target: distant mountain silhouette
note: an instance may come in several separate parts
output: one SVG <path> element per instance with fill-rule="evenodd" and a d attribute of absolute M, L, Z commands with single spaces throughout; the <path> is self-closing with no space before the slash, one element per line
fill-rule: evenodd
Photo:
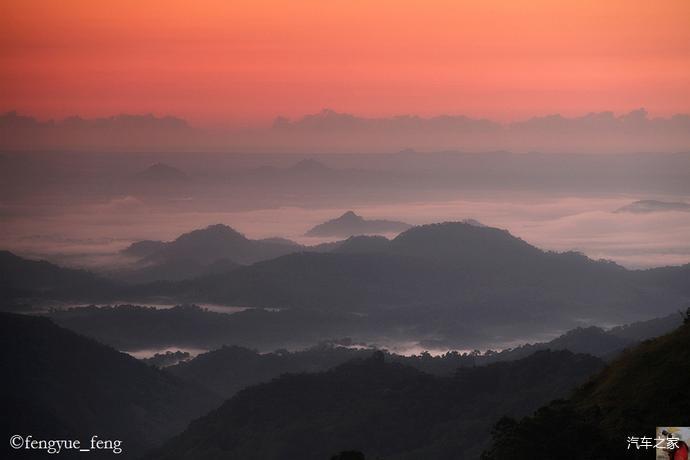
<path fill-rule="evenodd" d="M 520 460 L 549 460 L 554 458 L 554 453 L 567 449 L 568 453 L 556 457 L 576 460 L 646 458 L 654 454 L 645 449 L 627 448 L 628 436 L 644 436 L 655 438 L 655 426 L 687 426 L 690 405 L 687 390 L 690 386 L 690 324 L 684 324 L 674 332 L 640 344 L 621 355 L 592 380 L 577 389 L 571 398 L 554 402 L 538 410 L 533 415 L 517 421 L 512 418 L 503 418 L 494 428 L 493 445 L 482 456 L 482 460 L 496 460 L 508 458 Z"/>
<path fill-rule="evenodd" d="M 608 334 L 627 340 L 641 341 L 660 336 L 668 333 L 679 327 L 683 322 L 681 315 L 677 311 L 671 314 L 660 318 L 637 322 L 615 327 L 607 331 Z"/>
<path fill-rule="evenodd" d="M 164 182 L 171 183 L 169 182 L 177 183 L 189 181 L 189 176 L 180 170 L 164 163 L 157 163 L 136 174 L 136 179 L 140 181 L 156 183 Z"/>
<path fill-rule="evenodd" d="M 270 166 L 266 165 L 254 168 L 235 177 L 234 180 L 240 181 L 244 178 L 253 181 L 264 178 L 281 182 L 291 179 L 304 179 L 308 177 L 315 178 L 331 178 L 338 174 L 338 170 L 331 168 L 322 162 L 311 158 L 300 160 L 289 166 L 285 167 Z"/>
<path fill-rule="evenodd" d="M 658 267 L 644 270 L 634 271 L 633 274 L 640 283 L 652 283 L 664 289 L 670 289 L 682 292 L 685 296 L 690 297 L 690 264 L 686 264 L 681 266 Z"/>
<path fill-rule="evenodd" d="M 635 322 L 606 330 L 596 326 L 580 327 L 570 330 L 549 341 L 526 344 L 498 351 L 488 350 L 482 354 L 472 354 L 470 365 L 517 360 L 528 356 L 538 351 L 547 350 L 555 351 L 566 350 L 575 353 L 584 353 L 607 360 L 612 359 L 629 347 L 643 341 L 663 335 L 679 327 L 682 323 L 681 317 L 677 312 L 664 317 Z M 427 346 L 431 349 L 438 349 L 448 345 L 442 341 L 432 341 L 420 342 L 421 347 Z"/>
<path fill-rule="evenodd" d="M 493 362 L 519 359 L 540 350 L 566 350 L 577 353 L 584 353 L 603 358 L 613 357 L 619 352 L 640 340 L 620 336 L 595 326 L 573 329 L 554 339 L 547 342 L 523 345 L 515 348 L 487 356 L 486 361 Z M 663 332 L 672 330 L 671 326 Z M 643 338 L 653 337 L 653 334 Z"/>
<path fill-rule="evenodd" d="M 160 250 L 167 244 L 161 241 L 144 240 L 142 241 L 134 242 L 120 252 L 122 254 L 138 258 L 144 258 L 149 256 Z"/>
<path fill-rule="evenodd" d="M 256 241 L 275 244 L 281 244 L 290 247 L 301 249 L 303 248 L 303 246 L 291 240 L 285 238 L 279 237 L 271 237 L 267 238 L 263 238 Z"/>
<path fill-rule="evenodd" d="M 654 200 L 640 200 L 619 208 L 613 212 L 620 213 L 648 213 L 672 211 L 690 212 L 690 204 L 683 202 L 670 202 Z"/>
<path fill-rule="evenodd" d="M 296 172 L 305 172 L 309 173 L 318 172 L 326 172 L 332 170 L 328 166 L 316 160 L 312 159 L 305 159 L 298 162 L 289 169 Z"/>
<path fill-rule="evenodd" d="M 301 334 L 322 340 L 334 337 L 358 335 L 358 340 L 373 341 L 380 334 L 394 334 L 404 341 L 438 341 L 448 348 L 484 346 L 495 336 L 521 338 L 550 329 L 567 330 L 600 322 L 632 322 L 671 313 L 690 301 L 690 266 L 631 271 L 609 262 L 594 261 L 580 254 L 545 252 L 501 230 L 464 223 L 444 223 L 411 228 L 392 240 L 381 238 L 357 238 L 313 250 L 279 241 L 250 240 L 223 224 L 185 234 L 142 260 L 138 268 L 117 278 L 134 282 L 165 280 L 123 288 L 87 273 L 13 258 L 5 267 L 11 273 L 2 287 L 6 299 L 28 298 L 139 302 L 164 297 L 179 303 L 205 302 L 252 307 L 267 307 L 285 310 L 281 315 L 269 315 L 271 324 L 279 319 L 295 323 Z M 26 267 L 44 267 L 82 280 L 50 286 Z M 338 323 L 323 330 L 309 328 L 324 328 L 328 315 L 337 315 Z M 237 262 L 254 265 L 235 267 Z"/>
<path fill-rule="evenodd" d="M 318 225 L 306 232 L 305 236 L 336 237 L 343 237 L 366 234 L 374 234 L 400 232 L 408 229 L 412 226 L 403 222 L 384 220 L 367 220 L 351 211 L 348 211 L 339 217 Z"/>
<path fill-rule="evenodd" d="M 92 338 L 121 350 L 133 351 L 152 348 L 187 347 L 213 350 L 227 344 L 233 344 L 268 351 L 286 347 L 300 349 L 333 337 L 343 337 L 363 324 L 360 318 L 348 314 L 295 309 L 276 311 L 252 309 L 230 314 L 205 310 L 197 306 L 185 305 L 161 309 L 131 305 L 120 305 L 112 307 L 86 306 L 53 311 L 48 314 L 59 325 Z M 157 281 L 156 285 L 170 284 Z"/>
<path fill-rule="evenodd" d="M 370 458 L 474 458 L 485 447 L 491 425 L 504 414 L 527 414 L 544 402 L 566 395 L 568 390 L 602 367 L 601 361 L 593 357 L 565 352 L 540 352 L 523 360 L 480 367 L 459 369 L 454 376 L 436 377 L 397 363 L 386 363 L 383 353 L 377 352 L 367 359 L 351 361 L 324 373 L 286 375 L 267 383 L 242 390 L 215 411 L 192 423 L 188 429 L 148 457 L 152 459 L 196 458 L 200 460 L 218 458 L 319 460 L 328 458 L 335 452 L 357 449 Z"/>
<path fill-rule="evenodd" d="M 219 401 L 219 397 L 201 387 L 149 366 L 125 354 L 57 326 L 47 318 L 0 313 L 0 368 L 3 374 L 3 387 L 1 433 L 30 435 L 37 439 L 81 439 L 84 445 L 94 434 L 103 439 L 122 440 L 122 458 L 137 458 L 150 448 L 183 429 L 189 421 L 213 408 Z M 5 443 L 6 459 L 17 454 Z"/>
<path fill-rule="evenodd" d="M 304 193 L 313 193 L 315 187 L 322 193 L 327 193 L 328 189 L 338 188 L 358 181 L 361 175 L 369 176 L 367 172 L 347 169 L 335 169 L 316 159 L 308 158 L 296 161 L 293 165 L 285 166 L 266 165 L 253 168 L 247 171 L 238 172 L 231 177 L 231 181 L 235 184 L 250 188 L 260 189 L 264 193 L 268 190 L 283 190 L 288 189 L 299 197 Z"/>
<path fill-rule="evenodd" d="M 508 231 L 496 228 L 479 226 L 472 222 L 449 222 L 445 223 L 425 225 L 412 228 L 402 233 L 392 240 L 390 251 L 396 254 L 440 261 L 443 260 L 465 265 L 469 268 L 479 269 L 487 265 L 498 267 L 507 265 L 520 264 L 535 260 L 549 261 L 557 255 L 546 253 L 522 240 L 511 235 Z M 583 255 L 582 262 L 588 260 Z"/>
<path fill-rule="evenodd" d="M 545 252 L 499 229 L 462 223 L 445 223 L 415 227 L 402 233 L 392 240 L 354 240 L 349 243 L 374 241 L 374 245 L 359 245 L 358 250 L 341 252 L 337 247 L 349 247 L 342 242 L 328 253 L 301 252 L 239 268 L 226 275 L 209 276 L 165 286 L 154 285 L 137 287 L 127 294 L 132 299 L 144 296 L 167 295 L 188 302 L 207 302 L 281 308 L 297 308 L 367 314 L 365 320 L 410 331 L 420 340 L 426 335 L 439 337 L 487 337 L 494 333 L 504 335 L 508 330 L 541 332 L 546 327 L 569 329 L 582 325 L 581 318 L 587 318 L 590 325 L 599 321 L 635 321 L 670 313 L 689 301 L 690 266 L 643 271 L 631 271 L 610 262 L 592 260 L 578 253 Z"/>
<path fill-rule="evenodd" d="M 498 351 L 488 350 L 482 354 L 475 354 L 471 356 L 470 365 L 517 360 L 528 356 L 538 351 L 547 350 L 555 351 L 566 350 L 575 353 L 584 353 L 607 360 L 613 359 L 626 349 L 640 342 L 666 334 L 674 330 L 682 324 L 682 317 L 677 312 L 666 316 L 649 320 L 635 322 L 611 328 L 606 330 L 596 326 L 580 327 L 570 330 L 549 341 L 530 343 Z M 431 340 L 421 342 L 419 346 L 434 349 L 446 347 L 447 343 Z"/>
<path fill-rule="evenodd" d="M 390 241 L 386 238 L 382 236 L 364 235 L 357 236 L 352 236 L 345 240 L 337 243 L 331 250 L 330 252 L 339 253 L 368 253 L 387 252 L 390 246 Z"/>
<path fill-rule="evenodd" d="M 179 259 L 167 258 L 159 262 L 148 264 L 139 268 L 130 268 L 111 271 L 107 273 L 109 278 L 132 284 L 138 284 L 149 283 L 159 281 L 178 281 L 187 280 L 208 275 L 220 274 L 228 272 L 240 266 L 240 265 L 226 258 L 217 259 L 212 262 L 205 264 L 193 259 Z"/>
<path fill-rule="evenodd" d="M 216 224 L 202 229 L 183 234 L 173 241 L 160 245 L 158 249 L 149 253 L 144 259 L 144 263 L 159 263 L 174 260 L 188 260 L 204 264 L 209 264 L 219 259 L 225 259 L 241 264 L 250 264 L 262 260 L 270 259 L 301 250 L 301 246 L 283 239 L 251 240 L 228 226 L 221 224 Z"/>
<path fill-rule="evenodd" d="M 8 251 L 0 251 L 0 300 L 6 303 L 1 307 L 5 309 L 10 306 L 10 302 L 30 298 L 86 300 L 93 298 L 101 298 L 110 296 L 119 288 L 117 284 L 86 271 L 60 267 L 46 261 L 35 261 L 22 258 Z"/>
<path fill-rule="evenodd" d="M 593 261 L 581 255 L 570 253 L 550 253 L 542 251 L 500 229 L 476 226 L 462 223 L 446 223 L 416 227 L 402 233 L 393 240 L 356 238 L 336 245 L 331 253 L 321 254 L 301 253 L 263 262 L 236 272 L 237 277 L 251 276 L 257 284 L 265 276 L 279 273 L 286 281 L 293 276 L 300 284 L 309 283 L 311 295 L 316 295 L 322 285 L 321 277 L 328 277 L 335 291 L 340 290 L 341 282 L 351 287 L 351 282 L 379 284 L 379 288 L 369 292 L 375 296 L 386 294 L 409 299 L 409 288 L 434 279 L 439 282 L 447 276 L 454 276 L 456 286 L 475 278 L 480 279 L 504 278 L 509 285 L 521 280 L 534 280 L 546 276 L 558 278 L 558 283 L 567 285 L 571 276 L 591 276 L 594 283 L 598 276 L 624 274 L 626 270 L 614 264 Z M 376 247 L 376 253 L 347 254 L 339 251 L 361 242 L 369 242 Z M 384 290 L 380 283 L 384 281 L 398 286 L 400 290 Z M 231 289 L 235 281 L 231 278 L 223 278 L 224 288 Z M 420 277 L 410 286 L 406 281 L 405 276 Z M 435 290 L 424 289 L 422 295 L 427 299 Z M 208 279 L 209 294 L 213 291 L 214 280 Z M 369 289 L 357 289 L 354 293 L 365 294 Z M 296 286 L 292 280 L 285 287 Z M 363 277 L 364 273 L 371 273 L 371 278 Z M 322 304 L 326 299 L 313 299 Z M 529 266 L 530 270 L 516 270 Z M 274 285 L 274 289 L 279 290 L 280 285 Z M 457 278 L 459 268 L 462 276 Z M 351 298 L 342 302 L 350 303 Z M 283 298 L 293 298 L 291 294 Z"/>
<path fill-rule="evenodd" d="M 285 368 L 292 363 L 301 363 L 309 369 L 310 356 L 329 358 L 321 362 L 339 363 L 340 350 L 334 350 L 332 360 L 328 349 L 320 348 L 313 354 L 306 353 L 298 357 L 285 353 L 278 356 L 267 352 L 286 347 L 302 349 L 319 342 L 341 344 L 332 337 L 349 337 L 349 343 L 374 343 L 381 337 L 401 333 L 396 329 L 407 322 L 394 318 L 402 314 L 408 315 L 424 327 L 435 324 L 421 313 L 416 314 L 407 310 L 394 310 L 389 314 L 373 314 L 365 316 L 355 314 L 297 309 L 284 310 L 276 312 L 252 309 L 232 314 L 219 313 L 192 306 L 180 306 L 164 309 L 123 305 L 114 307 L 81 307 L 51 312 L 50 317 L 60 325 L 122 350 L 160 349 L 172 346 L 212 350 L 230 344 L 261 351 L 261 356 L 256 350 L 250 353 L 266 365 L 266 372 L 297 371 L 303 368 Z M 440 357 L 424 356 L 418 361 L 394 358 L 426 372 L 437 374 L 459 367 L 520 359 L 540 350 L 568 350 L 574 352 L 587 352 L 607 360 L 634 343 L 664 334 L 678 326 L 681 317 L 676 313 L 666 317 L 630 324 L 605 331 L 595 327 L 574 329 L 550 341 L 533 343 L 480 354 Z M 439 350 L 460 346 L 466 349 L 479 339 L 484 347 L 496 346 L 489 337 L 476 337 L 465 332 L 449 332 L 439 327 L 439 332 L 431 340 L 419 331 L 403 334 L 399 340 L 418 340 L 420 349 Z M 204 362 L 209 364 L 197 369 L 198 377 L 213 382 L 224 382 L 228 389 L 238 388 L 231 380 L 246 381 L 250 379 L 232 370 L 234 361 L 224 359 L 235 355 L 210 351 Z M 261 366 L 246 369 L 249 373 L 260 372 Z M 480 331 L 485 329 L 481 324 L 472 326 Z M 452 320 L 447 320 L 443 320 L 460 329 Z M 539 324 L 543 333 L 548 324 Z M 314 366 L 313 370 L 325 370 L 325 367 Z M 345 356 L 360 356 L 352 351 Z M 219 386 L 211 386 L 216 392 Z"/>

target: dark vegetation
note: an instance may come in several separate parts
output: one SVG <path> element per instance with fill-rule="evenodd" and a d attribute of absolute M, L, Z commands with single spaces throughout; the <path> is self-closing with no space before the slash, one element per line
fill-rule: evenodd
<path fill-rule="evenodd" d="M 323 373 L 286 375 L 270 382 L 241 391 L 216 410 L 191 424 L 185 432 L 173 439 L 150 457 L 157 459 L 193 458 L 198 459 L 236 458 L 249 459 L 328 459 L 336 452 L 357 450 L 372 458 L 379 456 L 387 459 L 476 458 L 488 441 L 490 427 L 500 416 L 525 414 L 547 401 L 566 394 L 570 388 L 601 368 L 603 363 L 596 358 L 564 351 L 552 352 L 543 351 L 518 361 L 471 368 L 460 368 L 454 375 L 442 377 L 430 375 L 399 363 L 386 362 L 384 354 L 378 351 L 366 359 L 354 360 Z"/>
<path fill-rule="evenodd" d="M 351 360 L 369 357 L 374 350 L 367 348 L 348 347 L 333 343 L 323 343 L 304 350 L 292 352 L 283 349 L 268 353 L 261 353 L 244 347 L 228 346 L 199 355 L 193 359 L 168 368 L 168 371 L 184 379 L 196 382 L 225 397 L 230 397 L 241 389 L 255 384 L 269 381 L 286 373 L 321 372 L 335 367 Z M 476 353 L 449 352 L 438 356 L 434 356 L 426 352 L 419 355 L 405 356 L 382 351 L 387 361 L 403 364 L 427 373 L 441 376 L 453 374 L 459 367 L 470 367 L 491 362 L 496 355 L 483 355 Z M 339 342 L 349 342 L 346 338 Z"/>
<path fill-rule="evenodd" d="M 482 460 L 496 460 L 508 458 L 519 460 L 537 460 L 558 458 L 568 460 L 595 460 L 647 458 L 654 454 L 647 450 L 627 449 L 627 436 L 647 436 L 655 438 L 655 426 L 690 426 L 690 398 L 687 391 L 690 386 L 690 324 L 686 323 L 672 333 L 645 342 L 624 352 L 596 377 L 578 388 L 570 398 L 556 401 L 539 409 L 532 415 L 521 419 L 503 418 L 493 429 L 493 444 L 482 456 Z"/>
<path fill-rule="evenodd" d="M 235 346 L 225 346 L 219 349 L 202 354 L 192 360 L 169 367 L 168 371 L 179 377 L 202 385 L 227 398 L 244 388 L 260 383 L 267 382 L 286 373 L 318 372 L 327 370 L 352 359 L 371 355 L 372 350 L 360 350 L 328 345 L 322 345 L 307 350 L 293 353 L 283 350 L 262 354 L 247 348 Z"/>
<path fill-rule="evenodd" d="M 132 458 L 183 429 L 189 421 L 207 412 L 220 402 L 219 396 L 201 387 L 143 363 L 123 353 L 55 325 L 47 318 L 0 313 L 0 372 L 3 377 L 3 392 L 0 424 L 6 441 L 13 433 L 32 434 L 35 439 L 81 439 L 84 443 L 94 434 L 122 440 L 124 449 L 122 457 Z M 10 449 L 5 442 L 3 449 Z"/>
<path fill-rule="evenodd" d="M 656 424 L 687 425 L 688 347 L 690 321 L 680 315 L 614 329 L 607 333 L 614 337 L 643 335 L 686 320 L 677 331 L 623 351 L 600 375 L 579 388 L 569 399 L 559 399 L 523 419 L 539 406 L 570 394 L 569 390 L 603 367 L 600 359 L 567 351 L 539 351 L 516 360 L 486 364 L 494 360 L 516 358 L 542 347 L 592 342 L 590 329 L 571 332 L 547 344 L 522 347 L 500 353 L 399 356 L 368 349 L 352 349 L 352 341 L 345 339 L 299 352 L 278 351 L 264 355 L 241 347 L 224 347 L 162 371 L 57 326 L 44 318 L 2 313 L 0 324 L 1 366 L 7 396 L 2 403 L 3 413 L 15 414 L 2 420 L 5 433 L 30 432 L 40 436 L 87 437 L 98 431 L 126 440 L 126 455 L 137 456 L 182 429 L 191 420 L 212 408 L 219 400 L 218 394 L 232 398 L 154 452 L 151 458 L 259 458 L 263 459 L 360 458 L 353 455 L 390 459 L 475 458 L 485 449 L 485 458 L 554 458 L 593 459 L 624 458 L 626 435 L 653 435 Z M 607 347 L 614 342 L 610 336 L 601 342 Z M 157 358 L 187 356 L 172 353 Z"/>
<path fill-rule="evenodd" d="M 167 351 L 164 353 L 155 353 L 152 357 L 140 359 L 141 361 L 149 365 L 159 368 L 169 367 L 191 359 L 191 355 L 189 352 L 179 351 Z"/>

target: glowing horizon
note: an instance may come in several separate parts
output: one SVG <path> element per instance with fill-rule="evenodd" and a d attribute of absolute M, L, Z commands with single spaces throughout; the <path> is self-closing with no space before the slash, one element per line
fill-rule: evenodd
<path fill-rule="evenodd" d="M 124 113 L 148 113 L 177 116 L 201 126 L 266 124 L 278 115 L 295 119 L 327 108 L 364 117 L 460 115 L 509 122 L 555 113 L 570 117 L 608 110 L 620 115 L 645 106 L 652 117 L 690 112 L 690 1 L 636 2 L 460 1 L 334 2 L 265 0 L 248 3 L 213 0 L 185 2 L 124 1 L 110 4 L 73 0 L 57 3 L 43 0 L 5 1 L 0 8 L 2 25 L 0 55 L 0 112 L 13 110 L 47 120 L 77 115 L 89 118 Z"/>

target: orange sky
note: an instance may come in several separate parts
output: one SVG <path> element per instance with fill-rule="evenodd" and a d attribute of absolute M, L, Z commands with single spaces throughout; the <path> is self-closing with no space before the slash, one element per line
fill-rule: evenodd
<path fill-rule="evenodd" d="M 116 0 L 1 0 L 0 5 L 0 112 L 13 109 L 42 118 L 148 112 L 181 116 L 201 125 L 263 124 L 277 115 L 296 117 L 327 107 L 364 116 L 462 114 L 508 120 L 555 112 L 573 116 L 600 110 L 626 111 L 643 106 L 654 116 L 690 111 L 690 1 L 686 0 L 551 0 L 399 1 L 353 0 L 249 0 L 242 2 L 227 0 Z"/>

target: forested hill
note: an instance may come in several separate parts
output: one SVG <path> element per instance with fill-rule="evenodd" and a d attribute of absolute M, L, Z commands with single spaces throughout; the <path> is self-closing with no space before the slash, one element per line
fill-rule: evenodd
<path fill-rule="evenodd" d="M 525 414 L 547 401 L 567 395 L 569 390 L 602 367 L 602 362 L 592 356 L 543 351 L 518 361 L 464 369 L 449 377 L 433 376 L 401 364 L 386 362 L 383 353 L 377 351 L 368 359 L 352 361 L 322 373 L 285 375 L 268 383 L 254 386 L 240 392 L 216 410 L 191 424 L 187 430 L 153 453 L 150 459 L 212 459 L 225 458 L 273 460 L 278 459 L 323 460 L 335 453 L 347 450 L 361 450 L 370 458 L 404 459 L 455 458 L 476 458 L 489 440 L 489 428 L 502 416 Z"/>
<path fill-rule="evenodd" d="M 13 434 L 30 434 L 36 439 L 80 439 L 84 444 L 94 435 L 123 442 L 124 448 L 120 458 L 135 458 L 151 447 L 180 431 L 194 418 L 204 414 L 221 402 L 220 398 L 202 387 L 185 381 L 166 372 L 149 366 L 127 355 L 55 325 L 47 318 L 0 313 L 0 372 L 3 377 L 3 397 L 0 403 L 1 418 L 0 427 L 6 441 Z M 18 452 L 12 451 L 4 458 L 13 458 Z M 6 443 L 3 449 L 10 449 Z"/>
<path fill-rule="evenodd" d="M 508 458 L 519 460 L 549 460 L 556 458 L 576 460 L 643 459 L 653 458 L 655 452 L 627 448 L 628 436 L 655 438 L 655 426 L 690 426 L 690 323 L 686 323 L 672 333 L 645 342 L 624 352 L 592 380 L 579 388 L 571 398 L 555 402 L 539 409 L 535 414 L 517 421 L 509 418 L 503 419 L 495 428 L 493 444 L 483 455 L 483 460 L 496 460 Z"/>
<path fill-rule="evenodd" d="M 367 314 L 371 321 L 401 330 L 416 329 L 433 336 L 452 340 L 452 330 L 458 335 L 510 336 L 517 331 L 528 334 L 550 329 L 569 329 L 582 325 L 583 318 L 591 324 L 629 322 L 657 317 L 676 311 L 689 301 L 690 267 L 676 267 L 653 271 L 632 271 L 607 261 L 595 261 L 577 253 L 559 253 L 543 251 L 503 230 L 458 222 L 418 226 L 402 233 L 393 240 L 378 239 L 354 240 L 330 253 L 301 252 L 258 263 L 228 272 L 175 283 L 157 283 L 132 288 L 125 297 L 135 299 L 165 295 L 182 302 L 201 302 L 277 308 L 297 308 Z"/>

